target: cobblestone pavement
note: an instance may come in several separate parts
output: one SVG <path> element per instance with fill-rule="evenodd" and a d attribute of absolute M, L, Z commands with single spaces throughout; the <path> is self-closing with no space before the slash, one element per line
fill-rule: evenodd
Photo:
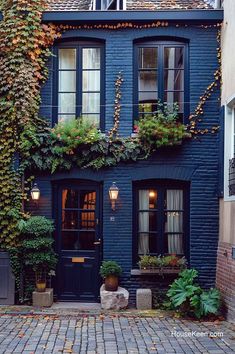
<path fill-rule="evenodd" d="M 165 316 L 146 317 L 126 314 L 78 314 L 74 315 L 36 314 L 2 314 L 0 316 L 0 354 L 8 353 L 21 354 L 61 353 L 112 354 L 157 353 L 161 354 L 182 353 L 188 354 L 193 353 L 208 353 L 212 354 L 235 353 L 235 338 L 234 325 L 227 322 L 193 322 Z"/>

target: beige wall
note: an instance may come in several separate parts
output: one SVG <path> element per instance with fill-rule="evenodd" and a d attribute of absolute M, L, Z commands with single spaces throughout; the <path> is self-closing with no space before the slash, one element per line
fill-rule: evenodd
<path fill-rule="evenodd" d="M 220 203 L 220 241 L 222 242 L 229 243 L 233 245 L 235 245 L 235 202 L 224 202 L 224 200 L 221 200 Z"/>
<path fill-rule="evenodd" d="M 222 79 L 223 83 L 222 94 L 222 104 L 223 106 L 231 96 L 235 94 L 235 0 L 224 0 L 224 22 L 222 30 L 221 42 L 222 52 Z"/>

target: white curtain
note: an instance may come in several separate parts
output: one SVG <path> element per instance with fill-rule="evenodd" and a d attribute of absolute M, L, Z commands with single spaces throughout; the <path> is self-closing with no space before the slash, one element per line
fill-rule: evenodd
<path fill-rule="evenodd" d="M 168 253 L 183 254 L 183 241 L 182 237 L 183 227 L 183 212 L 179 212 L 179 210 L 183 210 L 183 190 L 167 190 L 167 217 L 166 230 L 164 230 L 168 233 Z M 179 234 L 176 233 L 179 232 Z"/>
<path fill-rule="evenodd" d="M 139 234 L 138 253 L 141 254 L 149 254 L 149 212 L 139 212 Z M 142 210 L 148 210 L 149 208 L 149 190 L 139 190 L 139 209 Z"/>

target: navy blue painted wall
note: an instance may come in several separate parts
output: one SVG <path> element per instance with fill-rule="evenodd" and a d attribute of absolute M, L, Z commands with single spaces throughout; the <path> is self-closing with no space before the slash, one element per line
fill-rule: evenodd
<path fill-rule="evenodd" d="M 214 285 L 216 262 L 216 255 L 218 236 L 219 204 L 218 195 L 219 167 L 219 134 L 212 135 L 208 134 L 197 140 L 188 140 L 182 146 L 160 150 L 147 161 L 141 161 L 137 163 L 121 164 L 117 167 L 95 172 L 87 170 L 74 170 L 68 173 L 39 177 L 38 182 L 41 192 L 40 208 L 36 212 L 51 217 L 52 213 L 51 192 L 51 180 L 56 180 L 62 178 L 82 178 L 103 181 L 103 253 L 104 259 L 116 259 L 124 269 L 124 286 L 129 276 L 132 265 L 132 181 L 151 178 L 162 179 L 176 179 L 190 182 L 190 246 L 190 265 L 200 270 L 200 280 L 206 288 Z M 114 84 L 117 73 L 122 70 L 124 79 L 120 125 L 120 135 L 130 135 L 132 131 L 133 75 L 133 41 L 138 38 L 165 36 L 181 37 L 189 40 L 190 80 L 190 107 L 191 113 L 198 103 L 199 98 L 207 87 L 214 79 L 214 73 L 218 66 L 217 57 L 217 28 L 183 27 L 169 27 L 153 29 L 104 31 L 100 30 L 90 30 L 68 31 L 63 37 L 84 38 L 84 37 L 105 39 L 106 65 L 106 131 L 112 127 L 113 121 Z M 201 128 L 207 128 L 219 124 L 219 90 L 212 95 L 205 106 L 205 113 Z M 41 114 L 51 120 L 52 90 L 53 82 L 52 78 L 53 66 L 50 62 L 50 77 L 42 91 L 42 101 Z M 115 221 L 111 222 L 109 217 L 113 215 L 108 196 L 108 189 L 113 181 L 116 181 L 120 190 L 120 196 L 115 214 Z"/>

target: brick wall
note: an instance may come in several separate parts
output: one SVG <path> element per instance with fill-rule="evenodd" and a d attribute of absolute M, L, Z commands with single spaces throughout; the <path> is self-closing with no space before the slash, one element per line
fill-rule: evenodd
<path fill-rule="evenodd" d="M 232 245 L 224 242 L 220 242 L 218 248 L 217 263 L 216 286 L 221 290 L 222 294 L 223 301 L 227 315 L 227 318 L 235 322 L 235 261 L 232 257 Z"/>
<path fill-rule="evenodd" d="M 136 163 L 120 164 L 114 168 L 104 169 L 99 171 L 83 170 L 74 169 L 68 173 L 58 173 L 54 175 L 38 175 L 38 182 L 41 192 L 40 204 L 37 213 L 51 218 L 56 207 L 52 200 L 52 182 L 64 179 L 88 179 L 101 182 L 103 186 L 102 204 L 103 228 L 102 232 L 103 242 L 103 258 L 117 260 L 124 269 L 124 279 L 129 279 L 127 283 L 130 290 L 134 291 L 136 282 L 130 276 L 130 271 L 133 267 L 133 182 L 148 179 L 174 179 L 187 182 L 190 187 L 190 231 L 187 236 L 190 247 L 188 258 L 191 266 L 199 270 L 201 284 L 206 288 L 215 286 L 216 261 L 218 241 L 219 209 L 218 190 L 220 161 L 219 148 L 219 134 L 207 134 L 196 140 L 189 140 L 181 146 L 170 148 L 161 149 L 146 161 L 140 161 Z M 183 38 L 189 44 L 189 81 L 190 111 L 193 112 L 198 103 L 199 98 L 214 79 L 214 72 L 218 68 L 217 55 L 217 28 L 202 28 L 198 26 L 170 26 L 162 28 L 135 30 L 120 30 L 116 31 L 94 30 L 68 31 L 62 36 L 68 38 L 98 38 L 105 41 L 105 76 L 106 106 L 105 117 L 107 130 L 112 127 L 113 119 L 114 84 L 117 73 L 122 69 L 124 80 L 122 91 L 122 107 L 120 121 L 120 134 L 129 136 L 132 132 L 133 116 L 133 45 L 135 40 L 142 39 L 163 37 L 172 38 Z M 220 116 L 219 90 L 216 90 L 206 104 L 204 117 L 200 127 L 204 129 L 214 126 L 221 125 Z M 53 66 L 51 62 L 49 66 L 51 75 L 42 90 L 42 101 L 41 114 L 51 120 L 51 110 L 53 86 Z M 111 211 L 108 190 L 113 181 L 116 181 L 120 190 L 119 198 L 114 222 L 109 218 L 114 215 Z"/>

